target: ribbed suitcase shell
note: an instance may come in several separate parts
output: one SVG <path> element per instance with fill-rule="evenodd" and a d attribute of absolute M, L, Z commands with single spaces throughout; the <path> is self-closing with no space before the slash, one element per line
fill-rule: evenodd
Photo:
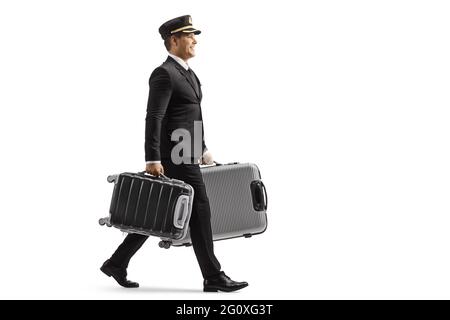
<path fill-rule="evenodd" d="M 244 236 L 248 237 L 252 235 L 263 233 L 267 227 L 267 216 L 266 212 L 267 204 L 267 195 L 263 195 L 257 202 L 264 202 L 264 206 L 259 203 L 255 203 L 255 195 L 252 189 L 252 185 L 258 184 L 263 186 L 259 169 L 255 164 L 250 163 L 234 164 L 230 164 L 202 167 L 201 170 L 210 204 L 211 210 L 211 223 L 213 235 L 213 240 L 221 240 Z M 184 238 L 172 242 L 172 245 L 178 246 L 191 244 L 189 232 Z"/>
<path fill-rule="evenodd" d="M 185 236 L 187 232 L 191 211 L 194 192 L 192 187 L 182 181 L 173 179 L 165 179 L 151 176 L 140 173 L 122 173 L 114 180 L 115 184 L 110 207 L 110 213 L 109 224 L 126 232 L 157 236 L 172 239 L 179 239 Z"/>

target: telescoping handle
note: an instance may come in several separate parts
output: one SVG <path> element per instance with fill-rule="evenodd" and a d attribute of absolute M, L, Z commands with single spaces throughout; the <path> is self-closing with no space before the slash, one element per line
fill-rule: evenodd
<path fill-rule="evenodd" d="M 189 196 L 185 195 L 180 195 L 177 201 L 175 208 L 173 219 L 173 224 L 176 228 L 183 229 L 185 225 L 189 211 Z"/>

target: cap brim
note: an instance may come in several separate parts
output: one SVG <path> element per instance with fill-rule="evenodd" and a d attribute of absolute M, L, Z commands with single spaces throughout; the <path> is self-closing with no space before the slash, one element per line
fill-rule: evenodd
<path fill-rule="evenodd" d="M 197 35 L 201 33 L 201 31 L 194 28 L 188 28 L 190 29 L 185 29 L 180 32 L 187 33 L 195 33 L 193 34 Z"/>

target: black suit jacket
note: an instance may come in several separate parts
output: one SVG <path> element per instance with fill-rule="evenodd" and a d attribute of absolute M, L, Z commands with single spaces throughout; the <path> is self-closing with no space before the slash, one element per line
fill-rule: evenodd
<path fill-rule="evenodd" d="M 202 115 L 200 103 L 202 98 L 201 85 L 197 77 L 193 80 L 185 69 L 177 62 L 169 56 L 165 62 L 159 67 L 155 69 L 151 75 L 149 82 L 150 88 L 147 109 L 145 135 L 145 155 L 146 161 L 168 160 L 171 156 L 172 147 L 178 143 L 171 140 L 171 135 L 174 130 L 180 128 L 188 130 L 191 135 L 191 152 L 194 152 L 193 144 L 194 136 L 194 121 L 202 121 Z M 202 134 L 202 153 L 206 150 L 206 146 L 204 142 L 204 134 Z M 196 86 L 193 81 L 198 82 Z M 190 157 L 195 161 L 194 156 Z"/>

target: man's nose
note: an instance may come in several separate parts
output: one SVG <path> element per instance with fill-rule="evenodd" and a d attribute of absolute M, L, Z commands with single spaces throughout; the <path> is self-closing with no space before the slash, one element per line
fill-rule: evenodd
<path fill-rule="evenodd" d="M 196 38 L 194 36 L 193 39 L 193 44 L 197 44 Z"/>

